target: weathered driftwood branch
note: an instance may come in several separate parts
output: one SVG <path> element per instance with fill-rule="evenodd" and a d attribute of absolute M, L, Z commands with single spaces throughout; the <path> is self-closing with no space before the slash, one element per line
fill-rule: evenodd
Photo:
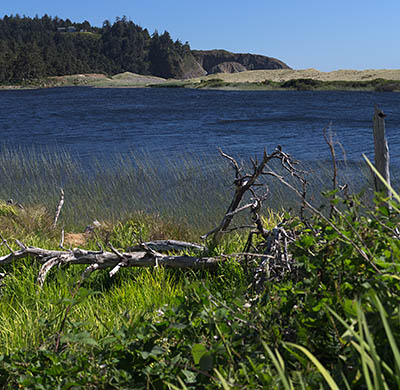
<path fill-rule="evenodd" d="M 332 179 L 332 188 L 334 191 L 337 187 L 337 169 L 336 154 L 333 139 L 332 133 L 331 131 L 327 132 L 327 128 L 324 128 L 323 131 L 324 138 L 330 150 L 332 161 L 333 174 Z"/>
<path fill-rule="evenodd" d="M 174 240 L 153 240 L 155 241 L 145 242 L 146 246 L 158 252 L 162 252 L 179 251 L 187 250 L 197 252 L 205 251 L 207 249 L 205 246 L 198 244 L 180 241 Z M 143 250 L 143 245 L 137 245 L 127 248 L 126 251 L 129 252 L 139 251 Z"/>
<path fill-rule="evenodd" d="M 289 156 L 287 154 L 283 153 L 279 145 L 269 156 L 265 149 L 264 152 L 263 157 L 260 163 L 256 160 L 251 159 L 253 171 L 251 174 L 242 174 L 242 170 L 234 158 L 226 154 L 220 149 L 220 154 L 231 162 L 235 171 L 235 178 L 234 182 L 235 188 L 235 192 L 232 201 L 219 225 L 201 237 L 204 240 L 213 234 L 213 240 L 218 243 L 223 233 L 226 232 L 235 214 L 253 205 L 249 204 L 240 208 L 240 204 L 245 193 L 253 187 L 257 185 L 257 180 L 260 175 L 264 174 L 264 170 L 269 161 L 276 159 L 281 160 L 282 165 L 291 164 Z"/>
<path fill-rule="evenodd" d="M 22 243 L 17 242 L 20 247 L 19 251 L 13 251 L 7 255 L 0 257 L 0 265 L 5 265 L 17 260 L 30 256 L 34 258 L 42 264 L 38 277 L 38 283 L 42 286 L 48 273 L 54 266 L 72 264 L 79 264 L 88 265 L 83 274 L 84 278 L 94 271 L 100 269 L 111 268 L 110 276 L 115 275 L 121 267 L 154 267 L 160 265 L 173 268 L 186 268 L 197 269 L 214 268 L 222 259 L 211 257 L 194 257 L 187 255 L 176 256 L 162 254 L 153 250 L 144 243 L 141 251 L 131 252 L 120 252 L 111 246 L 111 253 L 103 250 L 92 251 L 76 248 L 72 250 L 50 250 L 34 247 L 26 247 Z"/>
<path fill-rule="evenodd" d="M 389 156 L 388 144 L 385 135 L 385 119 L 386 115 L 376 106 L 375 107 L 373 122 L 374 148 L 375 154 L 375 165 L 378 171 L 389 184 L 390 186 Z M 374 179 L 375 187 L 376 191 L 384 193 L 386 197 L 390 197 L 391 194 L 387 187 L 374 175 Z"/>
<path fill-rule="evenodd" d="M 61 211 L 62 208 L 64 203 L 64 192 L 62 188 L 61 189 L 61 195 L 59 203 L 57 207 L 53 224 L 53 228 L 55 228 L 57 224 Z"/>

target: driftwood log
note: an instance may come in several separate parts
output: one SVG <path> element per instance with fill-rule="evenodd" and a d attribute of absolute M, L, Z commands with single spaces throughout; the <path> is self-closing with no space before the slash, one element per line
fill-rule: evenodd
<path fill-rule="evenodd" d="M 5 265 L 17 260 L 30 256 L 42 264 L 37 280 L 42 286 L 48 273 L 54 266 L 75 264 L 88 265 L 82 275 L 84 279 L 92 272 L 100 269 L 111 268 L 110 272 L 110 276 L 115 275 L 122 267 L 156 267 L 160 265 L 173 268 L 186 268 L 197 269 L 214 268 L 224 259 L 212 257 L 195 257 L 187 255 L 169 255 L 158 252 L 150 247 L 162 247 L 163 250 L 176 250 L 176 242 L 169 246 L 168 241 L 149 242 L 149 247 L 145 242 L 141 246 L 141 250 L 137 251 L 124 252 L 120 252 L 111 246 L 111 251 L 105 251 L 102 249 L 98 251 L 92 251 L 76 248 L 69 250 L 49 250 L 30 246 L 28 247 L 17 241 L 20 248 L 18 251 L 13 251 L 7 255 L 0 257 L 0 266 Z M 190 247 L 196 244 L 180 242 L 180 246 L 185 246 Z"/>

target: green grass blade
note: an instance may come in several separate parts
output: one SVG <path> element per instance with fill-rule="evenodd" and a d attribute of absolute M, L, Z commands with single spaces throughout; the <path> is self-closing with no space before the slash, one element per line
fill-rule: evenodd
<path fill-rule="evenodd" d="M 301 387 L 301 390 L 306 390 L 306 387 L 303 379 L 302 374 L 301 372 L 297 372 L 298 379 L 300 383 Z"/>
<path fill-rule="evenodd" d="M 277 358 L 272 351 L 264 341 L 262 341 L 263 346 L 266 351 L 271 359 L 274 365 L 278 372 L 280 378 L 285 389 L 288 390 L 292 390 L 293 388 L 290 384 L 284 369 L 279 362 Z"/>
<path fill-rule="evenodd" d="M 275 349 L 275 353 L 280 365 L 285 372 L 285 365 L 282 357 L 277 349 Z"/>
<path fill-rule="evenodd" d="M 350 384 L 349 383 L 346 377 L 342 371 L 341 374 L 341 375 L 344 383 L 346 387 L 346 390 L 351 390 Z"/>
<path fill-rule="evenodd" d="M 400 353 L 397 344 L 395 340 L 389 324 L 387 320 L 387 314 L 384 309 L 382 304 L 378 297 L 374 294 L 373 296 L 372 294 L 372 299 L 376 307 L 378 308 L 385 331 L 395 359 L 396 370 L 397 374 L 400 374 Z"/>
<path fill-rule="evenodd" d="M 360 350 L 359 352 L 361 356 L 361 362 L 364 375 L 364 377 L 367 387 L 367 389 L 372 390 L 374 390 L 371 379 L 370 375 L 369 368 L 374 372 L 374 368 L 372 362 L 370 367 L 368 366 L 368 362 L 369 362 L 371 358 L 370 357 L 367 353 L 365 349 L 365 345 L 368 345 L 365 340 L 364 336 L 363 325 L 361 315 L 361 310 L 358 304 L 357 305 L 357 316 L 359 327 L 359 334 L 360 340 L 363 342 L 360 342 Z"/>
<path fill-rule="evenodd" d="M 392 193 L 393 197 L 400 203 L 400 196 L 393 188 L 383 177 L 378 171 L 374 165 L 373 165 L 365 154 L 363 154 L 363 156 L 366 161 L 368 165 L 371 169 L 376 175 L 384 184 L 388 190 Z"/>
<path fill-rule="evenodd" d="M 232 388 L 225 379 L 220 372 L 216 369 L 214 369 L 215 372 L 218 378 L 221 382 L 222 386 L 224 390 L 230 390 Z"/>
<path fill-rule="evenodd" d="M 365 340 L 361 339 L 359 334 L 355 331 L 353 326 L 350 325 L 344 320 L 335 312 L 330 308 L 326 306 L 326 307 L 331 314 L 346 328 L 348 333 L 357 340 L 360 344 L 355 343 L 356 342 L 352 341 L 352 344 L 355 349 L 361 354 L 361 348 L 360 343 L 361 345 L 362 343 L 366 351 L 370 352 L 370 346 Z M 378 355 L 377 358 L 378 360 L 382 366 L 389 374 L 389 375 L 393 376 L 394 374 L 393 370 L 390 368 L 388 364 L 383 361 Z"/>
<path fill-rule="evenodd" d="M 182 389 L 174 385 L 169 382 L 164 382 L 168 387 L 169 389 L 176 390 L 182 390 Z"/>
<path fill-rule="evenodd" d="M 338 386 L 328 371 L 319 361 L 313 354 L 304 347 L 293 343 L 285 343 L 288 345 L 294 348 L 298 349 L 306 355 L 309 359 L 317 368 L 329 386 L 331 390 L 339 390 Z"/>
<path fill-rule="evenodd" d="M 374 375 L 374 389 L 383 389 L 387 390 L 389 389 L 387 384 L 384 380 L 382 373 L 381 366 L 381 360 L 378 355 L 373 338 L 369 330 L 367 322 L 364 314 L 362 311 L 361 304 L 357 304 L 357 310 L 360 310 L 362 324 L 367 342 L 370 348 L 370 355 L 372 359 L 373 363 L 373 370 L 371 370 Z"/>
<path fill-rule="evenodd" d="M 365 353 L 364 356 L 366 363 L 371 370 L 372 371 L 374 371 L 374 364 L 376 364 L 373 359 L 369 354 Z M 376 386 L 371 388 L 373 389 L 389 389 L 389 388 L 385 381 L 383 377 L 381 375 L 381 378 L 380 385 L 374 385 Z M 362 349 L 360 345 L 353 341 L 352 340 L 351 344 L 355 350 L 357 350 L 361 357 L 362 352 Z M 394 371 L 390 370 L 391 374 L 392 373 Z"/>

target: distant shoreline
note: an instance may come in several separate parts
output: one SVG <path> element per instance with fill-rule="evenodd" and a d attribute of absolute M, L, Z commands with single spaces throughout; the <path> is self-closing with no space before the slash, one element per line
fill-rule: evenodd
<path fill-rule="evenodd" d="M 0 90 L 15 90 L 60 87 L 84 86 L 98 88 L 143 88 L 154 87 L 233 90 L 357 90 L 389 92 L 400 92 L 400 69 L 392 70 L 376 69 L 359 71 L 355 70 L 341 70 L 329 72 L 321 72 L 315 69 L 296 70 L 281 69 L 277 70 L 259 70 L 236 73 L 220 73 L 192 79 L 182 80 L 170 80 L 148 75 L 142 75 L 126 72 L 109 77 L 102 74 L 83 74 L 49 77 L 38 80 L 30 80 L 18 85 L 6 85 L 0 86 Z"/>

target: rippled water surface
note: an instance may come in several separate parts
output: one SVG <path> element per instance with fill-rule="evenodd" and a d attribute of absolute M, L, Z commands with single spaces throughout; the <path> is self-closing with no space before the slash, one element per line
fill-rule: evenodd
<path fill-rule="evenodd" d="M 359 92 L 215 91 L 177 89 L 96 89 L 75 87 L 50 89 L 17 91 L 0 91 L 0 127 L 3 141 L 9 146 L 24 147 L 35 146 L 49 151 L 65 149 L 75 157 L 83 161 L 95 156 L 106 165 L 113 155 L 144 151 L 147 155 L 177 160 L 186 152 L 202 155 L 216 155 L 218 147 L 236 156 L 246 157 L 261 153 L 265 146 L 270 152 L 279 143 L 283 149 L 300 160 L 312 162 L 329 160 L 329 151 L 323 139 L 323 127 L 330 127 L 345 152 L 349 161 L 359 161 L 363 152 L 371 156 L 373 151 L 372 126 L 373 109 L 376 103 L 387 114 L 386 125 L 393 167 L 400 167 L 400 94 Z M 339 160 L 344 155 L 339 151 Z"/>

